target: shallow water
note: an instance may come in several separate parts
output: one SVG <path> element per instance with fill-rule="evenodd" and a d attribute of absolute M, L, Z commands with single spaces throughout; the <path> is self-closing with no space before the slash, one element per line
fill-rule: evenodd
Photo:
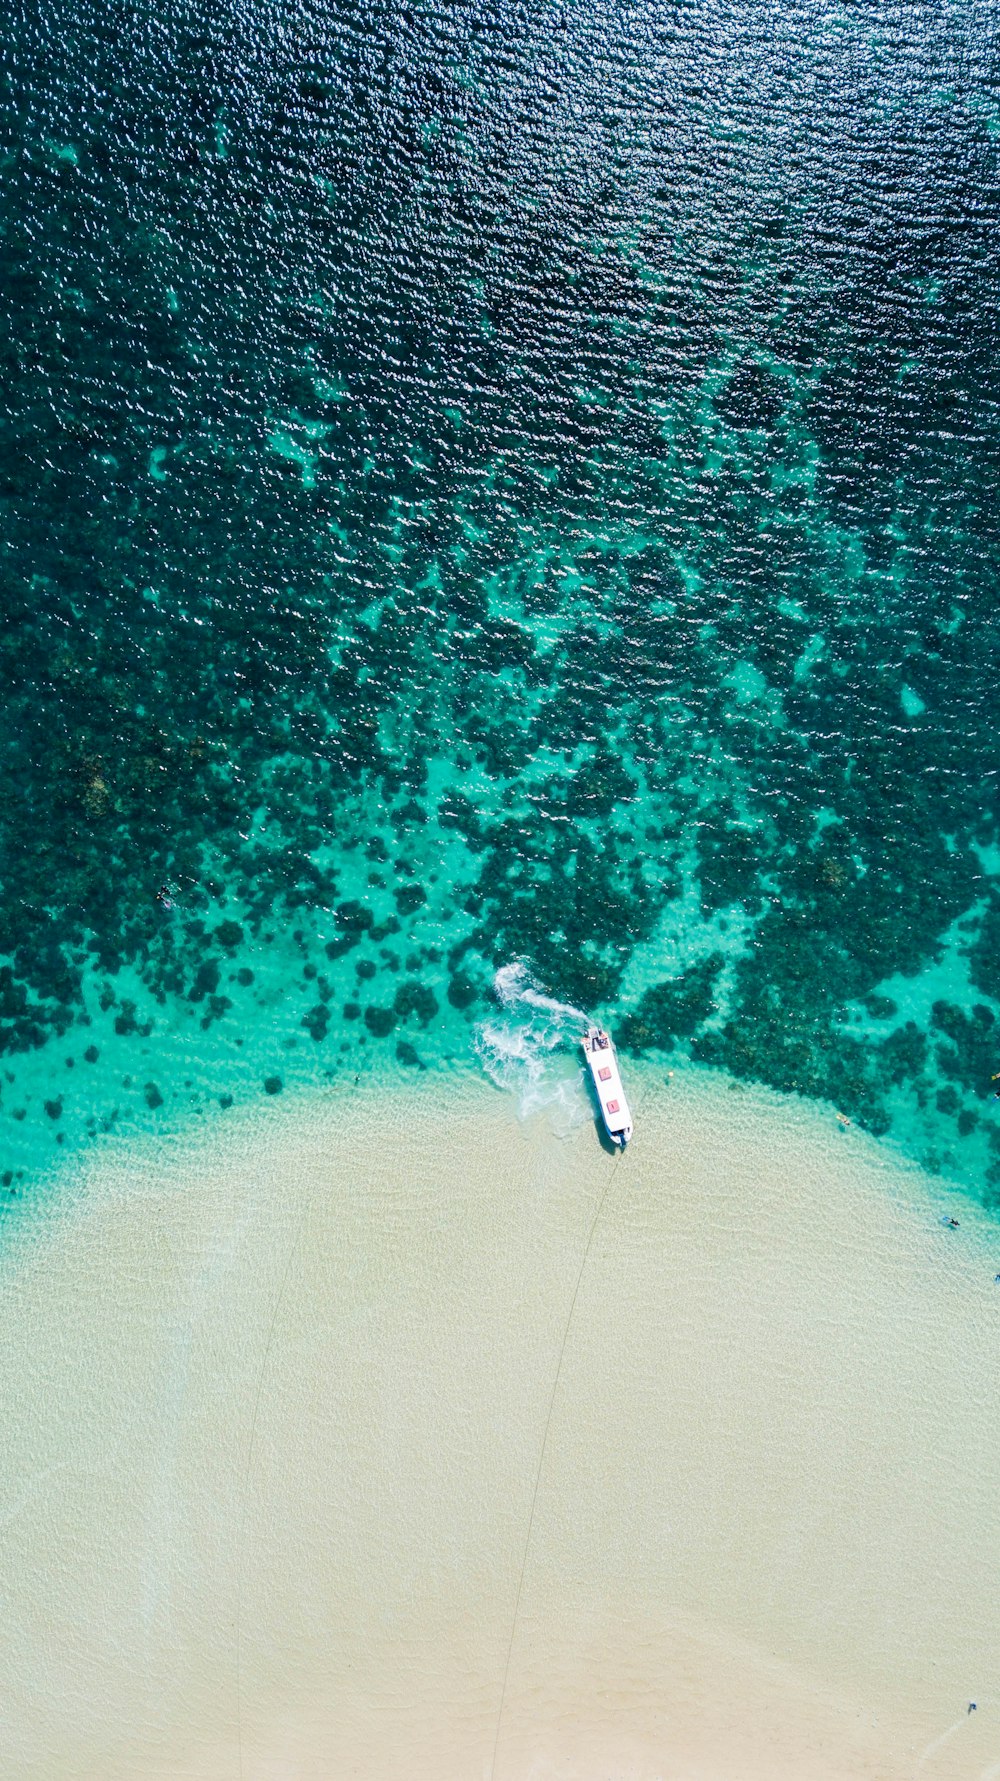
<path fill-rule="evenodd" d="M 996 1554 L 1000 1537 L 1000 1336 L 996 1223 L 970 1205 L 957 1232 L 941 1228 L 936 1184 L 800 1101 L 688 1075 L 669 1088 L 646 1062 L 631 1071 L 637 1134 L 625 1157 L 608 1157 L 585 1127 L 561 1141 L 480 1082 L 455 1090 L 445 1125 L 432 1084 L 411 1080 L 393 1095 L 365 1083 L 348 1122 L 338 1101 L 286 1094 L 173 1144 L 115 1137 L 63 1170 L 58 1195 L 29 1197 L 17 1244 L 1 1255 L 0 1712 L 10 1781 L 321 1781 L 350 1773 L 385 1781 L 628 1777 L 630 1781 L 989 1781 L 1000 1763 Z"/>
<path fill-rule="evenodd" d="M 2 52 L 2 637 L 2 1180 L 13 1203 L 48 1160 L 111 1125 L 166 1123 L 300 1084 L 431 1065 L 473 1067 L 496 969 L 521 960 L 544 993 L 608 1016 L 631 1048 L 680 1054 L 832 1103 L 993 1199 L 1000 1193 L 1000 1135 L 991 1094 L 1000 1014 L 996 671 L 1000 110 L 995 7 L 917 4 L 882 15 L 814 0 L 796 8 L 422 5 L 103 7 L 72 0 L 57 12 L 21 11 Z"/>

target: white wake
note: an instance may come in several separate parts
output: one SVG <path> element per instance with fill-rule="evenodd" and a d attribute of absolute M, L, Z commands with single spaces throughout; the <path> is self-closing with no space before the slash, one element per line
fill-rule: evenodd
<path fill-rule="evenodd" d="M 544 993 L 523 961 L 515 961 L 498 969 L 493 986 L 497 1007 L 476 1027 L 475 1048 L 488 1077 L 499 1087 L 513 1094 L 522 1120 L 545 1111 L 556 1134 L 565 1135 L 588 1119 L 590 1113 L 579 1056 L 579 1041 L 589 1020 L 585 1013 Z"/>

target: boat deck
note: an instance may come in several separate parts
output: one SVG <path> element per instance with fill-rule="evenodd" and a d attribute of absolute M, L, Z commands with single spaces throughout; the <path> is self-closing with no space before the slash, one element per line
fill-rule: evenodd
<path fill-rule="evenodd" d="M 632 1119 L 621 1078 L 615 1050 L 609 1035 L 600 1027 L 591 1027 L 584 1036 L 582 1042 L 588 1066 L 598 1098 L 605 1127 L 612 1140 L 622 1147 L 630 1140 L 633 1130 Z"/>

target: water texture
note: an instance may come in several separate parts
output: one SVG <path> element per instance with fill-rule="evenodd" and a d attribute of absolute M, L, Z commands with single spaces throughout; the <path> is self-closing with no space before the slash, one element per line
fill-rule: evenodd
<path fill-rule="evenodd" d="M 1000 1066 L 1000 842 L 997 803 L 1000 18 L 992 4 L 613 5 L 93 4 L 19 5 L 0 51 L 2 737 L 0 1023 L 4 1187 L 15 1197 L 43 1159 L 103 1128 L 357 1072 L 472 1060 L 485 1022 L 503 1023 L 493 975 L 516 960 L 555 1001 L 606 1012 L 627 1048 L 696 1060 L 812 1096 L 1000 1199 L 1000 1138 L 991 1079 Z"/>

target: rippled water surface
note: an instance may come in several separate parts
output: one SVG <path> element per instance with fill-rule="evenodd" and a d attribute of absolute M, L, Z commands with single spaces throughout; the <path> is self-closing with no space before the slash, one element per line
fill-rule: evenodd
<path fill-rule="evenodd" d="M 684 1055 L 832 1102 L 845 1114 L 999 1198 L 1000 841 L 997 818 L 1000 17 L 992 5 L 443 5 L 122 5 L 19 6 L 2 57 L 2 302 L 3 904 L 0 919 L 4 1183 L 15 1196 L 39 1160 L 101 1128 L 374 1069 L 474 1059 L 497 969 L 520 959 L 552 998 L 606 1013 L 629 1048 Z"/>

